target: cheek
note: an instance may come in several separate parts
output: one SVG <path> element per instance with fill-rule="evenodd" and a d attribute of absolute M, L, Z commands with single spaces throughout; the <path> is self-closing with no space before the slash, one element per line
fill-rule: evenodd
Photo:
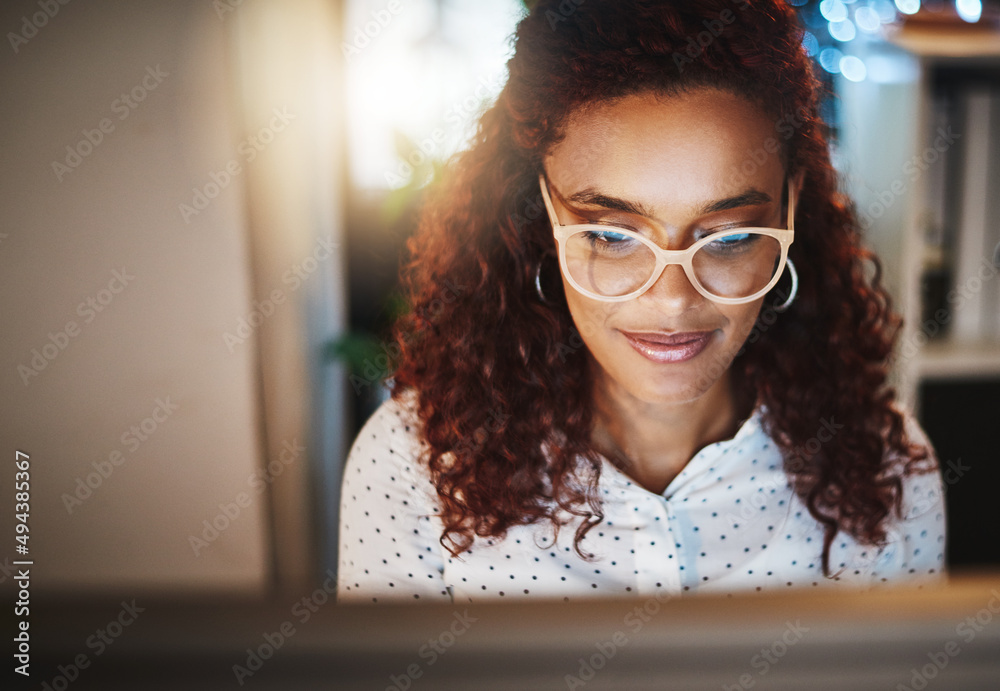
<path fill-rule="evenodd" d="M 763 302 L 763 297 L 758 300 L 744 305 L 720 306 L 720 310 L 729 321 L 728 340 L 738 345 L 742 345 L 749 336 L 758 318 Z"/>
<path fill-rule="evenodd" d="M 623 343 L 615 338 L 615 325 L 620 319 L 619 312 L 629 309 L 629 302 L 605 302 L 591 299 L 582 295 L 563 279 L 565 293 L 570 315 L 578 332 L 590 355 L 600 363 L 602 367 L 614 369 L 622 362 L 622 353 Z"/>
<path fill-rule="evenodd" d="M 610 314 L 617 306 L 613 303 L 604 303 L 589 299 L 581 295 L 563 279 L 564 289 L 569 311 L 577 330 L 585 342 L 590 343 L 601 333 Z"/>

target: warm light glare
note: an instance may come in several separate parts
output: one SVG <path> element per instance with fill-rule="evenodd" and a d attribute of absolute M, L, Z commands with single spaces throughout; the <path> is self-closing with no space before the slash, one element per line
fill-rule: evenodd
<path fill-rule="evenodd" d="M 497 95 L 506 80 L 505 64 L 511 50 L 509 39 L 524 9 L 516 0 L 486 3 L 475 0 L 453 0 L 445 4 L 432 0 L 413 0 L 393 6 L 400 10 L 391 14 L 382 0 L 350 0 L 346 17 L 343 50 L 347 58 L 347 103 L 351 177 L 357 187 L 369 189 L 400 188 L 412 182 L 425 183 L 433 161 L 443 161 L 467 144 L 479 117 Z"/>

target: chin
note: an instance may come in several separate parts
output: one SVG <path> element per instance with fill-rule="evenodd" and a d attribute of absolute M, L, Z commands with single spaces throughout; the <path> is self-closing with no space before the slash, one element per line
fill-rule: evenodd
<path fill-rule="evenodd" d="M 623 384 L 625 389 L 637 399 L 650 403 L 687 403 L 698 399 L 711 389 L 725 374 L 731 365 L 733 357 L 723 357 L 725 351 L 720 342 L 721 332 L 716 332 L 706 348 L 692 357 L 678 362 L 658 362 L 642 355 L 626 342 L 614 354 L 615 362 L 628 363 L 628 367 L 619 372 L 620 379 L 605 368 L 605 373 Z"/>
<path fill-rule="evenodd" d="M 681 381 L 661 382 L 648 382 L 636 393 L 638 398 L 648 403 L 673 404 L 680 404 L 693 402 L 701 397 L 716 383 L 717 379 L 709 380 L 695 376 Z"/>

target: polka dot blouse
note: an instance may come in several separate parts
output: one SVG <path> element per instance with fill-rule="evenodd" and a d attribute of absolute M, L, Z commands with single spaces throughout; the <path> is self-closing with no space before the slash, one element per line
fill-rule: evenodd
<path fill-rule="evenodd" d="M 421 447 L 416 417 L 410 404 L 389 400 L 367 421 L 348 456 L 342 487 L 338 581 L 338 599 L 343 602 L 432 601 L 470 602 L 487 599 L 552 598 L 571 601 L 588 597 L 674 595 L 698 592 L 734 593 L 772 589 L 837 585 L 869 586 L 906 580 L 932 581 L 944 577 L 945 515 L 940 474 L 932 473 L 905 478 L 903 519 L 888 526 L 889 543 L 881 549 L 859 544 L 841 531 L 835 539 L 830 552 L 831 579 L 823 576 L 821 564 L 823 530 L 789 487 L 778 449 L 762 428 L 758 411 L 742 424 L 734 438 L 703 447 L 660 495 L 646 490 L 605 460 L 599 481 L 605 519 L 590 531 L 582 546 L 597 556 L 592 562 L 582 559 L 573 548 L 574 526 L 564 526 L 555 539 L 549 522 L 511 528 L 504 539 L 477 537 L 472 547 L 455 558 L 438 543 L 442 528 L 436 494 L 425 467 L 417 461 Z M 912 439 L 928 443 L 911 416 L 907 421 Z"/>

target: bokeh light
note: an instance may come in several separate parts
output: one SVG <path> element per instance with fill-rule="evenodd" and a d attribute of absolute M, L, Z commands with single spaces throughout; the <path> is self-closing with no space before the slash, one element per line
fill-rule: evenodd
<path fill-rule="evenodd" d="M 842 0 L 823 0 L 820 3 L 820 12 L 825 19 L 830 22 L 836 22 L 845 20 L 848 16 L 848 11 L 846 6 Z"/>
<path fill-rule="evenodd" d="M 852 40 L 856 37 L 856 32 L 854 24 L 849 18 L 838 22 L 830 22 L 829 27 L 829 32 L 832 37 L 838 41 L 843 42 L 847 42 Z"/>
<path fill-rule="evenodd" d="M 832 74 L 838 74 L 840 71 L 840 64 L 843 54 L 839 49 L 831 47 L 821 50 L 819 57 L 819 62 L 823 69 Z"/>
<path fill-rule="evenodd" d="M 878 32 L 881 26 L 881 21 L 877 12 L 871 7 L 866 5 L 856 9 L 854 16 L 854 20 L 859 30 L 869 33 L 874 33 Z"/>
<path fill-rule="evenodd" d="M 818 53 L 819 47 L 819 43 L 815 35 L 811 32 L 805 30 L 802 42 L 808 56 L 813 57 Z"/>
<path fill-rule="evenodd" d="M 978 22 L 982 14 L 982 4 L 981 0 L 957 0 L 956 4 L 956 8 L 959 15 L 964 21 L 971 23 Z"/>
<path fill-rule="evenodd" d="M 855 82 L 860 82 L 865 79 L 867 72 L 864 62 L 859 58 L 853 55 L 849 55 L 841 58 L 839 65 L 841 72 L 846 79 Z"/>

